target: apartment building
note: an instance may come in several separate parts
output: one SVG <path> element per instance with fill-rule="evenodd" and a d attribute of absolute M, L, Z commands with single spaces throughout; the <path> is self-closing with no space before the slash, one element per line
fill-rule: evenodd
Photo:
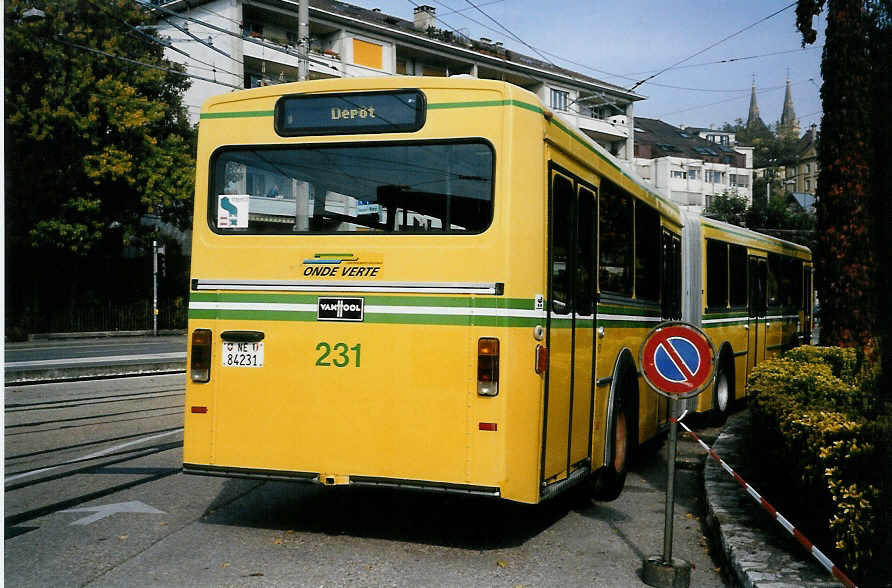
<path fill-rule="evenodd" d="M 796 161 L 794 165 L 788 166 L 785 170 L 785 177 L 788 183 L 792 184 L 795 192 L 814 195 L 817 187 L 818 167 L 817 144 L 817 125 L 812 124 L 808 131 L 800 138 L 797 151 Z"/>
<path fill-rule="evenodd" d="M 709 206 L 715 196 L 727 193 L 742 196 L 751 204 L 753 173 L 752 167 L 753 153 L 752 147 L 738 145 L 734 139 L 733 134 L 697 128 L 679 128 L 659 120 L 639 117 L 635 121 L 634 163 L 636 171 L 640 176 L 649 181 L 678 204 L 693 212 L 700 213 Z"/>
<path fill-rule="evenodd" d="M 576 126 L 619 158 L 631 159 L 633 154 L 634 103 L 644 97 L 602 81 L 508 49 L 488 38 L 472 39 L 457 31 L 439 27 L 434 6 L 416 6 L 411 20 L 333 0 L 309 0 L 309 78 L 394 75 L 417 76 L 443 76 L 466 75 L 477 78 L 504 80 L 534 92 L 546 106 L 571 118 Z M 184 64 L 189 73 L 206 79 L 194 81 L 185 98 L 193 120 L 197 120 L 201 104 L 210 96 L 240 88 L 297 81 L 301 57 L 297 0 L 174 0 L 157 5 L 158 33 L 170 43 L 169 59 Z"/>

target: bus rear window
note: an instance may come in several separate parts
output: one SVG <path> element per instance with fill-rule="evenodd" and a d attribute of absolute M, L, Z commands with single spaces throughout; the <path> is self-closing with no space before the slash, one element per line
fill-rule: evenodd
<path fill-rule="evenodd" d="M 492 147 L 484 141 L 463 142 L 366 144 L 329 146 L 324 145 L 227 149 L 217 153 L 212 161 L 208 217 L 211 228 L 222 234 L 320 234 L 373 232 L 384 233 L 479 233 L 490 226 L 493 215 L 493 180 L 494 158 Z"/>

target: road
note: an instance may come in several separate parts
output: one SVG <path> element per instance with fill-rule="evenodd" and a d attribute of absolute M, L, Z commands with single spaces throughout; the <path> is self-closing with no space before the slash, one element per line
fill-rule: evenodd
<path fill-rule="evenodd" d="M 483 499 L 371 489 L 335 488 L 182 475 L 181 471 L 183 374 L 8 387 L 6 394 L 6 506 L 5 578 L 8 585 L 25 586 L 415 586 L 644 586 L 639 578 L 642 557 L 661 553 L 665 479 L 665 453 L 658 443 L 641 450 L 622 497 L 612 503 L 594 503 L 570 495 L 535 507 Z M 673 554 L 695 564 L 691 586 L 717 587 L 726 585 L 710 555 L 699 518 L 703 513 L 698 465 L 704 462 L 691 444 L 682 444 Z"/>

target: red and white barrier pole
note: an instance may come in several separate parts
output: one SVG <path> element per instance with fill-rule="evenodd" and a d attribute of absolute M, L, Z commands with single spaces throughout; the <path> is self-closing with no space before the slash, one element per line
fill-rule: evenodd
<path fill-rule="evenodd" d="M 794 526 L 783 516 L 725 462 L 688 427 L 681 421 L 687 413 L 686 410 L 678 419 L 670 418 L 670 422 L 674 421 L 681 425 L 721 467 L 743 487 L 752 498 L 765 510 L 805 548 L 835 578 L 843 585 L 850 588 L 856 588 L 856 585 Z"/>

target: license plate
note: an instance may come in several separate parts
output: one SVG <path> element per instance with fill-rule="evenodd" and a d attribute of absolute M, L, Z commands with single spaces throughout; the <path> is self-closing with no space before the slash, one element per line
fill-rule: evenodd
<path fill-rule="evenodd" d="M 264 342 L 235 343 L 229 342 L 223 342 L 222 347 L 222 365 L 225 367 L 263 367 L 264 359 Z"/>

